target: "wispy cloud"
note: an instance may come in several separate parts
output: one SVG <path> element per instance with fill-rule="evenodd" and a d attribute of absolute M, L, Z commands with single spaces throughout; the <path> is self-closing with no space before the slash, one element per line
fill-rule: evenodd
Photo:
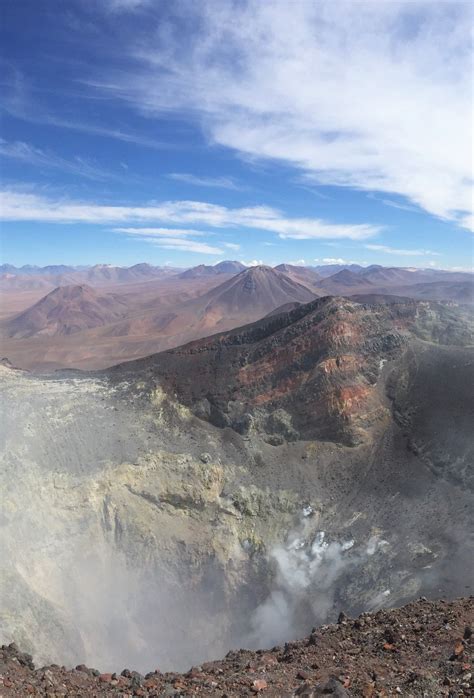
<path fill-rule="evenodd" d="M 159 32 L 160 42 L 153 26 L 148 41 L 145 35 L 129 49 L 135 64 L 129 73 L 106 74 L 96 85 L 150 116 L 171 109 L 199 115 L 210 140 L 247 156 L 285 162 L 300 169 L 308 182 L 396 194 L 433 215 L 467 227 L 472 221 L 472 84 L 471 4 L 467 3 L 355 2 L 347 1 L 241 3 L 204 1 L 185 5 L 178 21 L 185 21 L 188 32 L 184 51 L 181 32 L 171 30 Z"/>
<path fill-rule="evenodd" d="M 217 177 L 210 177 L 198 176 L 187 173 L 169 173 L 168 178 L 194 186 L 208 188 L 221 188 L 231 190 L 241 190 L 242 188 L 232 178 L 223 176 Z"/>
<path fill-rule="evenodd" d="M 366 244 L 363 246 L 367 249 L 392 255 L 407 256 L 440 256 L 440 253 L 434 251 L 423 249 L 405 249 L 393 248 L 389 246 L 384 245 L 372 244 Z"/>
<path fill-rule="evenodd" d="M 236 251 L 240 250 L 240 245 L 236 243 L 232 243 L 226 242 L 227 243 L 223 243 L 223 246 L 231 250 Z"/>
<path fill-rule="evenodd" d="M 171 249 L 180 251 L 215 255 L 220 254 L 224 251 L 220 248 L 203 241 L 193 239 L 200 238 L 210 234 L 202 231 L 191 229 L 173 228 L 119 227 L 112 229 L 114 232 L 125 235 L 131 238 L 138 239 L 142 241 L 164 249 Z"/>
<path fill-rule="evenodd" d="M 202 231 L 191 229 L 167 228 L 146 228 L 124 227 L 120 227 L 118 228 L 113 228 L 114 232 L 126 234 L 131 236 L 135 235 L 143 237 L 158 238 L 174 236 L 172 237 L 200 237 L 209 234 Z"/>
<path fill-rule="evenodd" d="M 113 206 L 67 200 L 54 200 L 35 193 L 13 190 L 5 190 L 0 193 L 0 214 L 3 220 L 16 221 L 67 222 L 96 223 L 157 222 L 161 223 L 209 226 L 213 228 L 242 228 L 262 230 L 278 235 L 278 237 L 302 240 L 332 238 L 363 240 L 375 236 L 383 228 L 370 224 L 333 224 L 319 219 L 286 217 L 281 211 L 267 206 L 258 206 L 239 208 L 230 208 L 205 202 L 193 201 L 168 201 L 140 206 Z"/>
<path fill-rule="evenodd" d="M 394 208 L 411 212 L 421 213 L 421 209 L 417 208 L 417 207 L 399 203 L 389 199 L 382 199 L 381 202 L 385 205 Z"/>
<path fill-rule="evenodd" d="M 61 171 L 87 178 L 93 180 L 122 180 L 124 176 L 105 170 L 83 158 L 78 156 L 70 160 L 64 158 L 54 153 L 37 148 L 27 143 L 18 141 L 10 142 L 0 139 L 0 155 L 11 159 L 18 160 L 36 167 L 61 170 Z"/>
<path fill-rule="evenodd" d="M 105 10 L 113 12 L 131 12 L 139 10 L 145 8 L 151 4 L 151 0 L 101 0 L 101 3 Z"/>
<path fill-rule="evenodd" d="M 159 239 L 157 238 L 143 237 L 142 240 L 152 244 L 157 247 L 165 249 L 204 254 L 218 255 L 223 253 L 222 249 L 208 244 L 204 242 L 196 241 L 190 239 L 174 238 L 172 237 Z"/>

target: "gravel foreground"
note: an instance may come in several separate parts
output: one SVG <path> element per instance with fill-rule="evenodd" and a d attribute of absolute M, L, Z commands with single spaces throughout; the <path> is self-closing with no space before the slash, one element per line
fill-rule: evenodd
<path fill-rule="evenodd" d="M 267 650 L 240 650 L 229 652 L 223 660 L 210 662 L 191 668 L 186 674 L 162 673 L 157 669 L 144 676 L 127 669 L 118 674 L 104 674 L 82 665 L 70 670 L 56 665 L 35 669 L 31 657 L 21 652 L 15 645 L 3 646 L 0 651 L 0 697 L 37 695 L 55 698 L 62 696 L 114 696 L 125 698 L 136 696 L 150 696 L 168 698 L 174 696 L 215 696 L 224 697 L 261 695 L 270 697 L 285 696 L 330 696 L 342 698 L 361 695 L 365 698 L 394 696 L 457 697 L 474 695 L 474 676 L 472 668 L 472 629 L 474 622 L 474 596 L 453 601 L 430 601 L 422 598 L 401 608 L 364 614 L 354 620 L 341 613 L 337 624 L 314 629 L 307 638 Z"/>

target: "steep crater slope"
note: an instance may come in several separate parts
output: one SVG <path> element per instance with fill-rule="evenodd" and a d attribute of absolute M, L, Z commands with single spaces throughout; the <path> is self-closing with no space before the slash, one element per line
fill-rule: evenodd
<path fill-rule="evenodd" d="M 2 642 L 15 641 L 40 662 L 87 663 L 112 672 L 126 665 L 139 669 L 182 669 L 240 646 L 269 646 L 307 633 L 312 625 L 336 618 L 341 608 L 353 613 L 403 603 L 422 593 L 431 596 L 464 594 L 472 576 L 472 493 L 464 485 L 469 469 L 467 422 L 456 420 L 459 438 L 449 441 L 448 468 L 440 468 L 420 452 L 438 424 L 429 426 L 430 393 L 418 387 L 412 355 L 429 352 L 432 377 L 444 366 L 450 366 L 445 390 L 471 381 L 472 363 L 457 360 L 472 353 L 468 347 L 443 346 L 413 336 L 420 326 L 443 328 L 442 313 L 436 304 L 363 305 L 340 299 L 322 299 L 247 327 L 101 373 L 64 372 L 53 377 L 36 376 L 2 366 L 2 469 L 4 476 L 0 536 L 4 565 L 0 581 Z M 361 398 L 341 405 L 333 396 L 353 386 L 365 388 Z M 451 415 L 455 397 L 446 400 L 447 415 Z M 271 392 L 271 400 L 255 400 Z"/>

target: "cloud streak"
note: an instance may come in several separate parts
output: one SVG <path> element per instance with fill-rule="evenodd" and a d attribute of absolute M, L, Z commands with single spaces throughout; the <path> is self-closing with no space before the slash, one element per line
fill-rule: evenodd
<path fill-rule="evenodd" d="M 120 227 L 113 229 L 113 232 L 123 234 L 131 238 L 135 238 L 161 248 L 186 252 L 217 255 L 222 253 L 223 249 L 195 239 L 212 233 L 191 229 L 169 228 L 132 228 Z"/>
<path fill-rule="evenodd" d="M 367 244 L 363 246 L 367 249 L 392 255 L 409 256 L 440 256 L 440 253 L 434 251 L 423 249 L 403 249 L 393 248 L 385 245 L 371 244 Z"/>
<path fill-rule="evenodd" d="M 7 158 L 20 161 L 36 167 L 52 169 L 56 169 L 67 173 L 84 177 L 88 179 L 101 181 L 110 180 L 123 180 L 123 176 L 118 175 L 101 168 L 79 156 L 71 160 L 66 159 L 53 153 L 35 147 L 30 144 L 20 141 L 10 142 L 0 139 L 0 155 Z"/>
<path fill-rule="evenodd" d="M 185 252 L 216 255 L 222 254 L 223 250 L 222 249 L 208 244 L 208 243 L 187 239 L 168 237 L 170 238 L 154 238 L 146 236 L 140 239 L 155 246 L 160 248 Z M 170 231 L 171 234 L 174 231 Z"/>
<path fill-rule="evenodd" d="M 58 109 L 50 110 L 40 102 L 23 74 L 17 69 L 13 69 L 8 65 L 12 74 L 2 82 L 2 101 L 0 107 L 12 116 L 28 123 L 53 126 L 91 135 L 137 145 L 147 149 L 160 150 L 175 149 L 179 147 L 170 143 L 150 138 L 143 134 L 124 131 L 109 124 L 103 126 L 99 124 L 80 120 L 70 115 L 60 116 Z M 2 67 L 7 73 L 7 67 L 3 63 Z"/>
<path fill-rule="evenodd" d="M 223 176 L 217 177 L 210 177 L 198 176 L 188 173 L 171 173 L 167 176 L 171 179 L 194 186 L 206 188 L 220 188 L 237 191 L 242 189 L 232 178 Z"/>
<path fill-rule="evenodd" d="M 114 232 L 127 234 L 132 236 L 135 235 L 143 237 L 156 238 L 167 237 L 172 236 L 176 238 L 178 237 L 201 236 L 208 234 L 202 231 L 191 229 L 167 228 L 146 228 L 120 227 L 112 229 Z"/>

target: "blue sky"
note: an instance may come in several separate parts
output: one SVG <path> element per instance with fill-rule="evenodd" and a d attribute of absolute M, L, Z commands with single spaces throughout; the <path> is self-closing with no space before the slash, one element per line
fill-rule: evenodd
<path fill-rule="evenodd" d="M 131 264 L 143 261 L 184 266 L 229 259 L 276 264 L 284 261 L 317 264 L 336 260 L 421 267 L 468 268 L 472 265 L 472 56 L 470 3 L 446 2 L 287 2 L 172 2 L 156 0 L 7 0 L 1 4 L 1 138 L 0 143 L 2 260 L 13 264 Z"/>

